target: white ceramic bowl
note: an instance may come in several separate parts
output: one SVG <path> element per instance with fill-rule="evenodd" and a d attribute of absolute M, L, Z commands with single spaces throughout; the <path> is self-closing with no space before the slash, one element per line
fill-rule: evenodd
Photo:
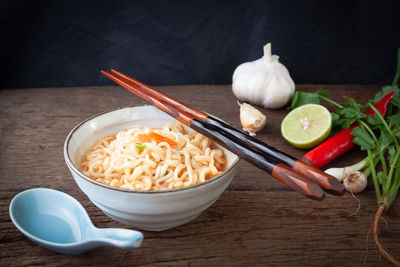
<path fill-rule="evenodd" d="M 99 139 L 107 135 L 114 134 L 120 131 L 135 127 L 160 127 L 175 120 L 153 106 L 134 107 L 122 108 L 100 114 L 86 120 L 75 127 L 67 136 L 64 146 L 64 156 L 66 163 L 79 187 L 97 207 L 110 217 L 124 224 L 151 231 L 160 231 L 181 225 L 194 219 L 204 210 L 215 202 L 230 183 L 234 176 L 239 159 L 236 155 L 225 149 L 229 166 L 225 172 L 205 182 L 185 188 L 159 191 L 137 191 L 118 188 L 110 186 L 97 182 L 83 174 L 79 169 L 80 160 L 86 151 Z"/>

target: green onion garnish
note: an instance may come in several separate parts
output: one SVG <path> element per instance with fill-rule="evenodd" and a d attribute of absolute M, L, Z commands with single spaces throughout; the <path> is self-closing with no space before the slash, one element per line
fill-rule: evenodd
<path fill-rule="evenodd" d="M 146 146 L 144 144 L 140 143 L 136 143 L 135 145 L 138 150 L 139 154 L 141 154 L 145 148 Z"/>

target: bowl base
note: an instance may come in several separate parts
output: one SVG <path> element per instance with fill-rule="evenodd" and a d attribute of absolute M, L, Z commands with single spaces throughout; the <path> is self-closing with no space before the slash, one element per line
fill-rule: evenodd
<path fill-rule="evenodd" d="M 191 216 L 177 220 L 167 222 L 157 223 L 150 223 L 142 224 L 139 222 L 134 222 L 117 217 L 111 215 L 106 212 L 103 212 L 112 219 L 121 223 L 125 225 L 131 226 L 137 229 L 143 230 L 150 231 L 158 232 L 170 229 L 184 224 L 189 222 L 193 220 L 200 215 L 201 212 Z"/>

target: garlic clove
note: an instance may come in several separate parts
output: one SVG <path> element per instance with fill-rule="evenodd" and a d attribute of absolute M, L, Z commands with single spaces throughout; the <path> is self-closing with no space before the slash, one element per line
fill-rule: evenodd
<path fill-rule="evenodd" d="M 362 192 L 366 187 L 368 182 L 366 177 L 362 172 L 358 171 L 354 171 L 346 174 L 344 180 L 343 179 L 343 184 L 346 190 L 355 194 L 358 193 Z"/>
<path fill-rule="evenodd" d="M 260 130 L 265 126 L 266 122 L 266 116 L 252 106 L 248 104 L 244 103 L 242 104 L 238 103 L 240 107 L 240 120 L 244 131 L 248 131 L 251 136 L 256 136 L 255 132 L 259 131 Z"/>

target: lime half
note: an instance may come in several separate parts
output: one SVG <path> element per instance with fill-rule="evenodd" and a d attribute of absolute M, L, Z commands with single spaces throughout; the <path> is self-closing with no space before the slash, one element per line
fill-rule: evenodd
<path fill-rule="evenodd" d="M 331 130 L 332 122 L 331 114 L 324 106 L 315 104 L 308 104 L 299 107 L 289 112 L 283 120 L 281 126 L 281 134 L 287 141 L 295 147 L 305 149 L 311 148 L 322 142 L 329 134 Z"/>

